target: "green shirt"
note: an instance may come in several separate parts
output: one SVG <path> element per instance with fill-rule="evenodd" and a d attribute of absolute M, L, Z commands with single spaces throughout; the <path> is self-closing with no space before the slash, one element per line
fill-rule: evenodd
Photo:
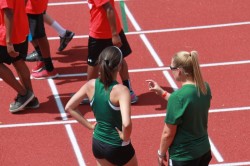
<path fill-rule="evenodd" d="M 112 89 L 114 85 L 118 84 L 118 81 L 113 81 L 106 91 L 103 84 L 101 83 L 99 79 L 96 79 L 95 86 L 95 92 L 92 100 L 90 104 L 94 113 L 97 123 L 93 135 L 95 139 L 99 140 L 108 144 L 119 146 L 122 146 L 123 141 L 120 138 L 118 133 L 115 128 L 116 127 L 120 130 L 122 130 L 122 120 L 121 115 L 120 108 L 112 105 L 109 99 L 110 99 L 110 92 Z"/>
<path fill-rule="evenodd" d="M 186 161 L 196 159 L 204 154 L 209 151 L 210 147 L 207 130 L 208 118 L 208 113 L 210 105 L 211 96 L 211 92 L 208 84 L 206 83 L 207 90 L 207 94 L 203 95 L 200 91 L 200 96 L 198 95 L 198 91 L 196 85 L 186 84 L 180 89 L 172 93 L 168 101 L 167 112 L 165 120 L 165 123 L 170 124 L 177 125 L 177 129 L 175 137 L 169 149 L 170 158 L 177 161 Z"/>

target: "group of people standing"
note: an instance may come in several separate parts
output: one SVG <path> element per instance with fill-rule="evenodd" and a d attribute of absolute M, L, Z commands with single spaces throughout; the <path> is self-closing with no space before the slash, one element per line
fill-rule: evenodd
<path fill-rule="evenodd" d="M 138 166 L 136 152 L 131 142 L 132 125 L 131 114 L 131 103 L 136 103 L 138 99 L 131 86 L 128 70 L 128 66 L 125 59 L 132 51 L 121 27 L 120 21 L 115 7 L 114 0 L 88 0 L 90 11 L 90 28 L 88 46 L 88 56 L 87 81 L 72 97 L 65 106 L 65 110 L 82 125 L 93 131 L 92 150 L 98 166 L 105 166 L 121 165 L 130 166 Z M 149 90 L 161 96 L 168 101 L 166 116 L 158 150 L 157 153 L 158 165 L 186 166 L 207 166 L 212 158 L 210 148 L 207 129 L 208 119 L 208 111 L 210 106 L 211 94 L 209 84 L 204 81 L 200 69 L 198 59 L 198 54 L 195 50 L 190 52 L 182 51 L 177 53 L 172 57 L 170 68 L 176 81 L 181 82 L 182 87 L 171 94 L 163 89 L 155 80 L 146 80 L 149 86 Z M 31 76 L 36 79 L 51 78 L 55 78 L 58 74 L 53 65 L 50 53 L 49 45 L 44 28 L 44 15 L 47 7 L 48 1 L 27 0 L 27 5 L 24 0 L 1 0 L 0 5 L 0 77 L 17 92 L 17 96 L 14 102 L 10 104 L 10 111 L 13 113 L 28 108 L 35 108 L 39 107 L 39 102 L 34 94 L 30 78 L 30 73 L 28 68 L 24 61 L 27 59 L 28 43 L 28 34 L 31 34 L 33 43 L 36 50 L 35 54 L 29 55 L 29 58 L 37 59 L 39 62 L 37 68 L 32 70 Z M 95 124 L 87 121 L 78 109 L 78 105 L 84 100 L 90 104 L 96 119 Z M 21 81 L 16 80 L 14 74 L 6 65 L 13 64 Z M 64 44 L 64 49 L 69 41 L 73 38 L 74 34 L 67 31 L 66 45 Z M 118 72 L 122 80 L 122 84 L 117 82 Z M 38 52 L 43 57 L 37 58 Z M 167 151 L 169 154 L 169 160 L 167 160 Z"/>

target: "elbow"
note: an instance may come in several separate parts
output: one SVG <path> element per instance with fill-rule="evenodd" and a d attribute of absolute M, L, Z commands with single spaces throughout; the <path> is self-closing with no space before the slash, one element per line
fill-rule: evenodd
<path fill-rule="evenodd" d="M 73 110 L 70 106 L 66 105 L 65 110 L 66 112 L 71 113 Z"/>
<path fill-rule="evenodd" d="M 131 121 L 127 121 L 129 122 L 124 122 L 123 125 L 124 129 L 131 129 L 132 128 L 132 124 Z"/>

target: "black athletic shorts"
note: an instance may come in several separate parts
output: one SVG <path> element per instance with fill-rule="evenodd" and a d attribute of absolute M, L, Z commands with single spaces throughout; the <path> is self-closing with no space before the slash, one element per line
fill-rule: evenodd
<path fill-rule="evenodd" d="M 210 149 L 209 151 L 200 157 L 196 159 L 187 161 L 175 161 L 170 159 L 169 162 L 169 166 L 208 166 L 210 161 L 211 161 L 212 157 Z"/>
<path fill-rule="evenodd" d="M 33 40 L 45 37 L 46 35 L 45 28 L 44 24 L 43 13 L 39 14 L 27 14 L 28 16 L 29 23 L 30 33 L 32 37 L 32 41 Z"/>
<path fill-rule="evenodd" d="M 109 161 L 111 163 L 120 166 L 124 165 L 132 159 L 135 154 L 135 151 L 131 143 L 125 146 L 116 146 L 105 143 L 94 138 L 93 137 L 92 148 L 93 153 L 96 159 L 105 159 Z"/>
<path fill-rule="evenodd" d="M 88 65 L 92 66 L 96 66 L 97 65 L 97 61 L 100 54 L 106 47 L 113 46 L 112 39 L 97 39 L 90 36 L 89 35 L 88 46 Z M 125 35 L 123 31 L 123 29 L 119 34 L 120 37 L 122 42 L 122 46 L 120 48 L 123 54 L 123 58 L 129 55 L 132 51 Z"/>
<path fill-rule="evenodd" d="M 27 56 L 28 48 L 28 39 L 25 39 L 27 40 L 20 44 L 14 44 L 14 48 L 16 52 L 19 52 L 19 56 L 18 56 L 14 58 L 9 55 L 7 51 L 7 47 L 5 46 L 0 46 L 0 63 L 5 63 L 10 65 L 12 63 L 21 59 L 25 60 L 26 56 Z"/>

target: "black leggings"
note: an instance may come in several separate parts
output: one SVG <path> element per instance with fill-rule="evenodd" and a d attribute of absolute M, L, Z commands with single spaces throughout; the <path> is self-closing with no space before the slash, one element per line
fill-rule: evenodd
<path fill-rule="evenodd" d="M 208 166 L 210 161 L 211 161 L 212 157 L 210 149 L 209 151 L 200 157 L 196 159 L 187 161 L 175 161 L 170 159 L 169 162 L 169 166 Z"/>

